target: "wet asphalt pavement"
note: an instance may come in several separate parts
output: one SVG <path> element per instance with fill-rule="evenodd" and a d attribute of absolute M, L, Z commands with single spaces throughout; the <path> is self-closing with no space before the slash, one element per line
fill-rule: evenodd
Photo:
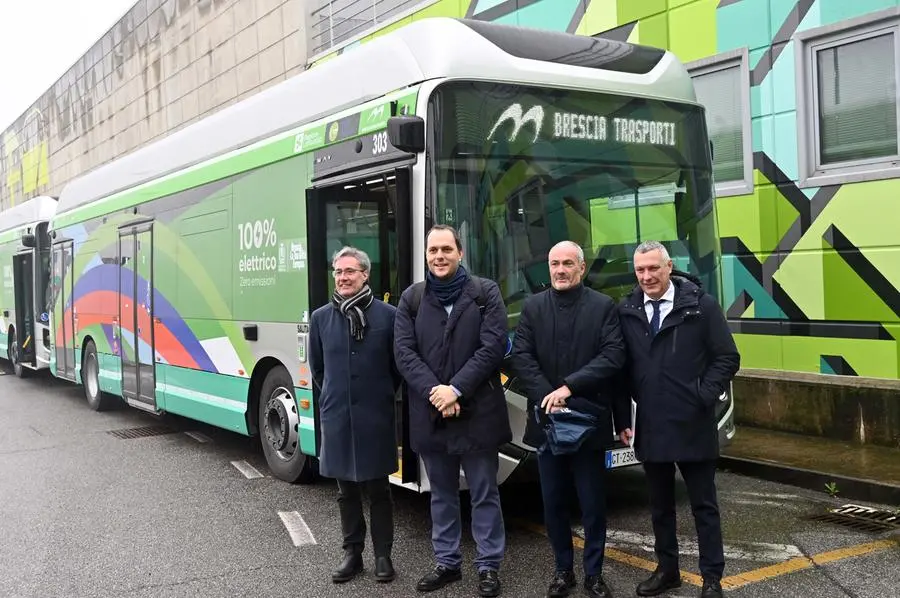
<path fill-rule="evenodd" d="M 346 585 L 332 585 L 329 573 L 341 557 L 335 484 L 326 479 L 309 486 L 291 486 L 268 475 L 261 452 L 246 438 L 176 417 L 158 418 L 124 407 L 103 414 L 89 411 L 79 389 L 45 375 L 23 381 L 7 374 L 0 379 L 0 597 L 142 597 L 209 596 L 322 597 L 348 595 L 371 597 L 416 597 L 415 582 L 431 565 L 428 498 L 395 487 L 396 536 L 393 559 L 399 576 L 392 584 L 376 584 L 371 575 L 371 550 L 367 546 L 365 575 Z M 895 532 L 862 532 L 807 517 L 849 502 L 820 493 L 721 472 L 718 479 L 726 549 L 726 595 L 738 598 L 771 596 L 880 598 L 895 595 L 900 584 L 900 555 Z M 609 535 L 605 577 L 615 596 L 634 596 L 634 588 L 653 567 L 652 540 L 646 494 L 640 469 L 613 472 L 609 478 Z M 543 597 L 553 564 L 546 538 L 542 534 L 539 488 L 530 485 L 502 488 L 508 538 L 507 558 L 501 574 L 506 597 Z M 683 587 L 667 596 L 699 596 L 697 556 L 690 512 L 683 486 L 678 492 Z M 432 595 L 439 598 L 475 596 L 474 545 L 464 526 L 464 580 Z M 170 433 L 138 438 L 118 438 L 108 431 L 165 424 Z M 249 479 L 231 462 L 246 462 L 265 476 Z M 282 518 L 296 527 L 297 547 Z"/>

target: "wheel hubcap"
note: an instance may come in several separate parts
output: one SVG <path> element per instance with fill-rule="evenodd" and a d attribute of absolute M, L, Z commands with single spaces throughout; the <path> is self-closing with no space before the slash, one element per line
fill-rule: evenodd
<path fill-rule="evenodd" d="M 297 451 L 298 437 L 298 428 L 299 420 L 296 405 L 292 395 L 287 389 L 280 387 L 275 389 L 266 404 L 264 431 L 266 441 L 281 460 L 290 460 Z"/>

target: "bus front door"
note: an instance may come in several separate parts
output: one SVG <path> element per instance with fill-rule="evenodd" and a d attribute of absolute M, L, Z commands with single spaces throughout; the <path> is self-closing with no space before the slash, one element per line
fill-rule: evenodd
<path fill-rule="evenodd" d="M 310 312 L 330 301 L 334 288 L 331 260 L 335 252 L 345 246 L 351 246 L 365 251 L 371 260 L 369 284 L 376 298 L 397 306 L 401 292 L 411 283 L 411 212 L 410 169 L 402 168 L 357 178 L 343 177 L 338 180 L 318 181 L 307 197 L 307 209 L 309 240 Z M 409 430 L 405 424 L 407 408 L 405 393 L 398 393 L 395 405 L 399 462 L 398 469 L 391 477 L 396 481 L 419 488 L 418 458 L 409 447 Z M 317 405 L 317 388 L 314 393 Z"/>
<path fill-rule="evenodd" d="M 153 237 L 152 222 L 130 227 L 119 230 L 119 331 L 122 380 L 122 396 L 131 406 L 156 411 L 155 390 L 155 357 L 153 295 Z"/>
<path fill-rule="evenodd" d="M 55 301 L 53 309 L 54 317 L 59 317 L 60 321 L 54 321 L 54 347 L 56 358 L 56 370 L 55 375 L 60 378 L 75 382 L 75 340 L 76 306 L 73 300 L 74 281 L 75 275 L 73 268 L 74 241 L 63 241 L 53 246 L 52 263 L 52 282 L 55 293 Z"/>

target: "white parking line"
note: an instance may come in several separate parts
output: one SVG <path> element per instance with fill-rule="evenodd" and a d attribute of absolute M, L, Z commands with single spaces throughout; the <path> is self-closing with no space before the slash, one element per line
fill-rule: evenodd
<path fill-rule="evenodd" d="M 246 461 L 242 460 L 240 461 L 231 461 L 231 464 L 243 474 L 248 479 L 253 479 L 266 477 Z"/>
<path fill-rule="evenodd" d="M 807 501 L 807 498 L 796 494 L 772 493 L 749 491 L 722 491 L 718 494 L 724 495 L 745 496 L 764 499 L 792 500 L 803 501 Z"/>
<path fill-rule="evenodd" d="M 285 526 L 292 540 L 294 546 L 300 546 L 313 544 L 317 544 L 314 536 L 301 515 L 297 511 L 285 512 L 278 511 L 278 514 Z"/>
<path fill-rule="evenodd" d="M 189 431 L 183 433 L 200 443 L 207 443 L 212 442 L 210 438 L 199 432 Z"/>
<path fill-rule="evenodd" d="M 758 542 L 730 543 L 724 546 L 725 558 L 729 560 L 743 560 L 759 562 L 780 562 L 804 556 L 801 550 L 794 545 L 778 544 Z M 651 554 L 653 553 L 655 540 L 652 534 L 613 530 L 607 530 L 607 547 L 636 549 Z M 692 556 L 699 556 L 699 546 L 695 539 L 684 537 L 678 537 L 679 555 Z M 580 537 L 584 537 L 583 528 L 577 527 L 574 531 Z"/>
<path fill-rule="evenodd" d="M 801 509 L 802 505 L 791 503 L 784 503 L 773 500 L 745 499 L 730 498 L 724 497 L 722 502 L 726 502 L 729 504 L 733 504 L 747 506 L 757 506 L 774 507 L 782 509 L 797 510 Z"/>

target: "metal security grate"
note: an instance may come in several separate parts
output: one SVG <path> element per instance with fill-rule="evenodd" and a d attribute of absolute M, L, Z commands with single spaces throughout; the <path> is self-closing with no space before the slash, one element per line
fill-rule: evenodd
<path fill-rule="evenodd" d="M 858 505 L 848 504 L 837 508 L 831 509 L 826 513 L 810 516 L 810 520 L 836 524 L 859 531 L 879 532 L 900 529 L 900 511 L 887 511 Z"/>
<path fill-rule="evenodd" d="M 144 426 L 139 427 L 108 431 L 108 434 L 121 439 L 129 439 L 149 437 L 175 433 L 175 430 L 166 426 Z"/>

